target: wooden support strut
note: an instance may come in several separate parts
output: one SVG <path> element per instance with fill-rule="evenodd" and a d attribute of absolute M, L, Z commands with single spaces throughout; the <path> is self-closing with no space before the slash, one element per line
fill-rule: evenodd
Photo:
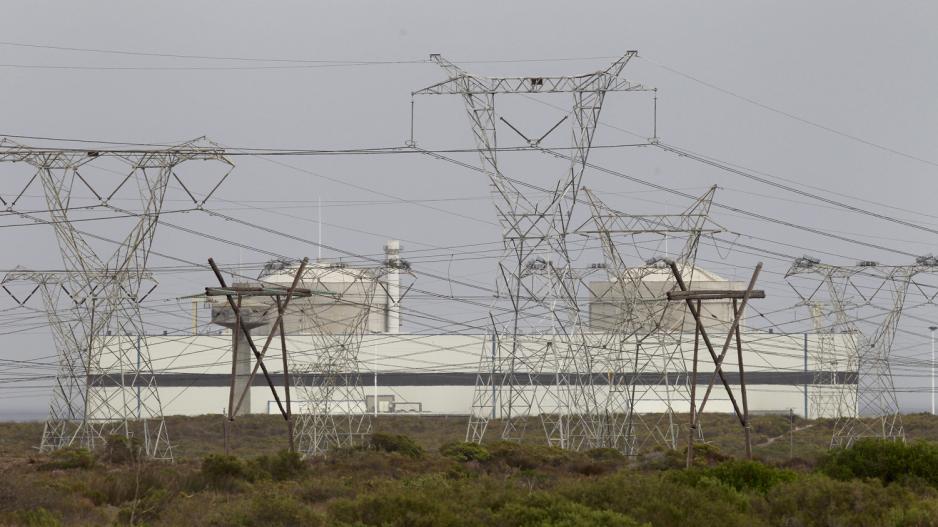
<path fill-rule="evenodd" d="M 237 325 L 241 332 L 243 332 L 255 356 L 259 358 L 260 355 L 245 325 L 243 320 L 240 320 L 240 310 L 236 304 L 234 298 L 230 295 L 225 295 L 230 307 L 234 310 L 236 315 L 239 319 Z M 261 360 L 260 366 L 262 370 L 277 404 L 282 414 L 286 414 L 279 396 L 268 371 Z M 212 258 L 209 258 L 208 262 L 222 287 L 227 287 L 224 279 L 220 271 Z M 233 419 L 231 415 L 228 418 Z"/>
<path fill-rule="evenodd" d="M 761 262 L 757 264 L 747 288 L 744 292 L 734 291 L 707 291 L 693 292 L 688 290 L 675 262 L 670 262 L 671 270 L 681 291 L 668 293 L 668 300 L 684 300 L 695 321 L 695 343 L 691 390 L 689 436 L 686 466 L 690 467 L 693 462 L 693 435 L 718 375 L 722 382 L 739 420 L 744 429 L 747 458 L 751 459 L 752 455 L 748 408 L 739 325 L 749 298 L 765 298 L 764 291 L 753 290 L 762 266 Z M 719 357 L 715 352 L 701 320 L 701 301 L 705 299 L 729 299 L 733 299 L 734 317 Z M 696 406 L 696 382 L 698 366 L 699 337 L 702 337 L 714 363 L 714 371 L 699 409 Z M 734 337 L 736 341 L 740 373 L 740 388 L 743 408 L 741 412 L 722 369 L 722 362 Z"/>
<path fill-rule="evenodd" d="M 234 411 L 235 388 L 237 376 L 237 364 L 239 349 L 239 338 L 232 338 L 232 361 L 231 378 L 229 391 L 228 412 L 228 421 L 233 420 L 235 416 Z M 237 302 L 237 310 L 235 310 L 235 326 L 239 328 L 241 323 L 240 316 L 241 316 L 240 309 L 242 298 L 238 295 Z"/>
<path fill-rule="evenodd" d="M 737 332 L 745 308 L 751 293 L 754 293 L 753 289 L 762 267 L 760 262 L 756 267 L 746 291 L 742 298 L 741 304 L 737 306 L 737 302 L 735 298 L 733 303 L 734 307 L 734 319 L 728 332 L 716 366 L 722 370 L 722 364 L 734 336 Z M 714 372 L 709 383 L 706 391 L 701 403 L 699 411 L 702 412 L 707 403 L 716 379 L 716 372 Z M 740 420 L 741 426 L 746 426 L 744 415 L 739 413 L 737 407 L 737 414 Z M 764 298 L 764 291 L 758 291 L 762 294 L 761 298 Z"/>
<path fill-rule="evenodd" d="M 740 386 L 744 417 L 744 428 L 746 453 L 747 459 L 752 459 L 751 426 L 749 420 L 749 415 L 746 386 L 744 372 L 743 356 L 739 324 L 737 324 L 735 331 L 736 345 L 738 356 L 738 363 L 740 379 Z M 734 310 L 737 310 L 737 300 L 733 299 Z"/>
<path fill-rule="evenodd" d="M 287 351 L 283 318 L 284 306 L 281 302 L 279 296 L 275 298 L 278 305 L 278 310 L 281 315 L 279 320 L 279 324 L 282 354 L 285 392 L 285 398 L 287 414 L 289 448 L 290 452 L 295 452 L 294 425 L 292 418 L 292 414 L 290 390 L 291 383 L 289 373 Z"/>
<path fill-rule="evenodd" d="M 699 326 L 695 325 L 695 330 L 694 347 L 690 391 L 690 407 L 689 411 L 690 419 L 690 424 L 688 430 L 688 442 L 686 457 L 687 455 L 686 465 L 688 469 L 692 466 L 694 457 L 694 437 L 697 431 L 696 416 L 696 389 L 700 335 Z M 697 302 L 697 311 L 700 312 L 700 299 Z"/>
<path fill-rule="evenodd" d="M 739 405 L 736 401 L 729 384 L 722 370 L 718 364 L 718 358 L 714 350 L 707 333 L 700 318 L 700 314 L 694 304 L 693 299 L 688 297 L 685 301 L 695 320 L 697 329 L 700 333 L 702 339 L 716 366 L 715 370 L 719 376 L 737 415 L 740 415 Z M 670 265 L 674 276 L 678 285 L 683 292 L 688 290 L 674 261 Z"/>
<path fill-rule="evenodd" d="M 302 277 L 309 258 L 304 258 L 301 263 L 290 287 L 286 292 L 282 305 L 278 299 L 278 314 L 277 318 L 272 325 L 264 345 L 258 356 L 247 383 L 245 390 L 241 395 L 235 408 L 235 414 L 239 410 L 250 387 L 256 375 L 258 368 L 263 366 L 263 360 L 270 345 L 278 329 L 282 328 L 282 320 L 288 304 L 293 295 L 294 291 Z M 281 410 L 284 418 L 289 421 L 289 412 L 283 412 L 283 408 L 281 405 Z M 268 375 L 265 367 L 264 372 L 265 376 Z"/>

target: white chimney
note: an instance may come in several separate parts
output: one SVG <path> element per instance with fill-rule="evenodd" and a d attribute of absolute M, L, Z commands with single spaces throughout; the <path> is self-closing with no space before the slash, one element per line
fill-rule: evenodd
<path fill-rule="evenodd" d="M 386 282 L 387 280 L 386 315 L 385 324 L 387 333 L 396 334 L 400 332 L 400 269 L 401 265 L 400 252 L 401 248 L 399 240 L 389 240 L 385 247 L 387 271 Z"/>

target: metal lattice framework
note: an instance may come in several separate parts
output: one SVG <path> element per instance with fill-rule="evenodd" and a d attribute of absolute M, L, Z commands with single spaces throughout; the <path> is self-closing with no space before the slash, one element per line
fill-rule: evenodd
<path fill-rule="evenodd" d="M 302 318 L 301 333 L 309 335 L 312 340 L 311 356 L 293 355 L 293 370 L 302 374 L 297 378 L 307 379 L 297 386 L 300 397 L 297 419 L 298 451 L 306 455 L 323 455 L 331 449 L 361 445 L 371 430 L 372 422 L 366 406 L 365 384 L 362 380 L 359 352 L 383 269 L 353 269 L 336 267 L 324 274 L 321 268 L 312 270 L 302 278 L 311 289 L 329 292 L 315 297 Z"/>
<path fill-rule="evenodd" d="M 809 347 L 811 364 L 814 372 L 812 382 L 809 388 L 809 402 L 808 417 L 838 419 L 845 416 L 855 416 L 857 407 L 857 391 L 855 386 L 857 379 L 857 354 L 855 353 L 857 336 L 851 332 L 845 333 L 847 344 L 836 337 L 837 323 L 830 324 L 826 321 L 833 319 L 834 314 L 827 303 L 813 301 L 808 304 L 811 312 L 814 334 L 818 344 Z M 848 377 L 842 382 L 837 381 L 845 373 Z"/>
<path fill-rule="evenodd" d="M 677 288 L 664 259 L 673 259 L 688 285 L 692 287 L 700 235 L 721 232 L 718 228 L 708 226 L 709 211 L 716 188 L 714 186 L 681 214 L 639 215 L 627 214 L 611 209 L 589 190 L 585 191 L 590 203 L 595 232 L 602 244 L 609 287 L 601 291 L 594 287 L 594 302 L 612 306 L 612 313 L 591 313 L 591 327 L 604 330 L 593 335 L 602 340 L 595 345 L 603 352 L 595 353 L 594 370 L 607 374 L 609 381 L 604 410 L 608 420 L 610 442 L 629 453 L 635 453 L 653 443 L 677 449 L 679 426 L 675 417 L 674 405 L 688 399 L 687 372 L 682 342 L 686 310 L 669 303 L 660 287 L 663 282 L 669 290 Z M 666 409 L 651 422 L 635 411 L 636 405 L 649 401 L 662 402 Z M 679 385 L 671 385 L 670 378 L 675 374 L 684 381 Z M 650 382 L 638 382 L 649 375 L 661 377 Z M 669 251 L 669 241 L 677 250 Z M 668 280 L 648 280 L 668 276 Z"/>
<path fill-rule="evenodd" d="M 66 272 L 56 277 L 33 275 L 8 278 L 35 279 L 43 292 L 47 311 L 58 352 L 58 371 L 40 449 L 47 451 L 73 446 L 96 448 L 112 433 L 130 437 L 140 433 L 146 456 L 159 459 L 173 459 L 146 342 L 138 336 L 146 334 L 140 305 L 157 284 L 146 268 L 166 190 L 172 178 L 184 187 L 198 207 L 212 195 L 233 167 L 221 148 L 200 138 L 174 147 L 143 150 L 101 150 L 53 149 L 25 146 L 4 139 L 0 141 L 0 162 L 9 167 L 20 162 L 32 171 L 27 183 L 11 198 L 0 196 L 0 204 L 24 218 L 53 226 Z M 74 219 L 78 210 L 100 209 L 118 211 L 132 222 L 128 230 L 115 241 L 80 230 Z M 196 160 L 218 162 L 224 166 L 224 176 L 199 202 L 174 171 L 181 164 Z M 114 188 L 105 188 L 105 183 L 89 175 L 101 159 L 116 160 L 125 170 Z M 27 190 L 38 182 L 45 200 L 48 218 L 15 209 Z M 138 210 L 116 207 L 112 198 L 135 187 Z M 98 201 L 93 206 L 74 206 L 72 197 L 80 188 Z M 113 241 L 118 247 L 108 254 L 94 247 L 91 241 Z"/>
<path fill-rule="evenodd" d="M 816 403 L 820 408 L 838 406 L 844 411 L 836 420 L 830 447 L 849 447 L 856 439 L 864 437 L 905 440 L 890 364 L 892 346 L 913 277 L 920 273 L 936 273 L 938 261 L 931 257 L 920 257 L 915 265 L 897 266 L 883 266 L 871 261 L 859 263 L 853 266 L 839 266 L 824 264 L 815 258 L 804 257 L 795 260 L 786 275 L 788 282 L 799 296 L 803 305 L 811 306 L 817 303 L 830 304 L 833 318 L 830 331 L 847 335 L 847 356 L 834 359 L 827 355 L 818 358 L 822 363 L 837 360 L 847 363 L 847 371 L 856 371 L 858 376 L 854 396 L 837 393 L 827 394 L 827 399 Z M 851 317 L 850 312 L 859 313 L 871 308 L 878 314 L 886 313 L 872 331 L 864 332 L 859 329 L 856 317 Z M 929 301 L 934 302 L 934 295 L 926 295 Z M 854 408 L 842 407 L 851 403 L 855 404 Z M 824 394 L 817 394 L 817 398 L 824 398 Z M 795 278 L 811 278 L 802 281 Z"/>
<path fill-rule="evenodd" d="M 459 95 L 463 99 L 483 168 L 490 180 L 492 196 L 503 235 L 504 251 L 497 272 L 497 295 L 510 301 L 511 313 L 506 321 L 492 315 L 494 348 L 482 351 L 467 440 L 481 442 L 492 416 L 503 418 L 502 439 L 518 440 L 524 435 L 529 416 L 539 415 L 548 445 L 571 449 L 604 445 L 602 413 L 596 398 L 589 347 L 578 303 L 582 283 L 572 265 L 568 237 L 584 170 L 606 93 L 612 91 L 643 91 L 647 88 L 620 77 L 622 70 L 637 53 L 632 50 L 603 70 L 578 76 L 487 77 L 472 75 L 438 55 L 430 56 L 447 74 L 448 79 L 413 94 Z M 572 153 L 566 174 L 544 186 L 550 189 L 546 198 L 537 201 L 524 193 L 515 180 L 504 175 L 497 157 L 495 97 L 500 94 L 547 94 L 568 93 L 572 95 Z M 561 123 L 557 124 L 539 139 L 527 141 L 534 148 Z"/>

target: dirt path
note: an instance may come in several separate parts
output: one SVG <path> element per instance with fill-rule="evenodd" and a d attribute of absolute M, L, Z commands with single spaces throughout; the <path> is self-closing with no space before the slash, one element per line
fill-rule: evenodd
<path fill-rule="evenodd" d="M 792 432 L 787 432 L 777 436 L 769 438 L 764 442 L 754 446 L 761 447 L 768 446 L 772 444 L 776 441 L 784 438 L 788 436 Z M 816 424 L 811 423 L 803 426 L 793 428 L 795 433 L 812 427 Z"/>

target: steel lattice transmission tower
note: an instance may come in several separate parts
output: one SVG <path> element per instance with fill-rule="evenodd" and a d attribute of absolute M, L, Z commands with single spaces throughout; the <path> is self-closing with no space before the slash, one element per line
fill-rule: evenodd
<path fill-rule="evenodd" d="M 492 313 L 494 350 L 483 349 L 467 437 L 469 441 L 481 441 L 492 417 L 504 418 L 503 439 L 518 440 L 523 436 L 529 415 L 538 414 L 549 445 L 572 449 L 588 446 L 602 446 L 601 420 L 594 389 L 591 359 L 578 304 L 581 282 L 571 262 L 568 239 L 581 181 L 606 93 L 616 91 L 643 91 L 647 88 L 619 77 L 623 69 L 636 52 L 630 51 L 605 69 L 582 76 L 487 77 L 470 74 L 438 55 L 430 56 L 447 74 L 447 79 L 413 94 L 459 95 L 463 99 L 483 168 L 491 183 L 491 191 L 505 246 L 497 271 L 497 296 L 508 299 L 511 308 L 506 321 Z M 524 94 L 529 95 L 571 93 L 572 149 L 569 168 L 562 177 L 538 185 L 549 189 L 545 198 L 535 199 L 518 184 L 519 180 L 504 174 L 498 159 L 496 95 Z M 527 140 L 532 149 L 541 149 L 539 143 L 561 124 L 557 124 L 537 140 Z"/>
<path fill-rule="evenodd" d="M 801 299 L 802 304 L 810 306 L 819 302 L 830 304 L 833 315 L 832 332 L 846 335 L 849 356 L 844 357 L 849 372 L 855 364 L 857 374 L 856 397 L 843 397 L 847 403 L 854 401 L 856 406 L 837 418 L 831 441 L 831 447 L 847 447 L 860 437 L 875 437 L 904 440 L 904 436 L 896 393 L 890 366 L 890 357 L 895 336 L 908 291 L 916 274 L 938 272 L 938 260 L 933 257 L 919 257 L 915 265 L 897 266 L 883 266 L 871 261 L 864 261 L 852 266 L 838 266 L 823 264 L 817 258 L 805 257 L 795 260 L 786 275 L 786 279 Z M 870 308 L 884 316 L 872 331 L 864 332 L 859 329 L 857 317 L 850 317 L 850 312 L 860 313 Z M 833 405 L 836 401 L 822 401 L 820 407 Z M 831 361 L 830 357 L 821 357 L 821 361 Z"/>
<path fill-rule="evenodd" d="M 809 347 L 813 377 L 809 392 L 809 405 L 807 418 L 823 418 L 838 419 L 844 416 L 856 415 L 857 401 L 856 383 L 857 379 L 857 354 L 855 353 L 857 336 L 850 332 L 845 333 L 847 342 L 837 337 L 837 328 L 843 325 L 837 321 L 828 304 L 823 302 L 813 301 L 808 304 L 811 314 L 816 345 Z"/>
<path fill-rule="evenodd" d="M 608 418 L 608 435 L 615 438 L 614 445 L 629 445 L 625 451 L 631 454 L 643 449 L 649 442 L 676 449 L 679 426 L 675 417 L 674 405 L 688 401 L 688 374 L 682 344 L 685 327 L 686 309 L 668 302 L 661 287 L 663 282 L 675 291 L 679 285 L 672 279 L 660 280 L 671 273 L 665 260 L 674 260 L 688 286 L 693 287 L 696 256 L 701 235 L 718 233 L 721 229 L 708 225 L 709 213 L 716 187 L 712 187 L 681 214 L 635 215 L 611 209 L 590 191 L 586 189 L 596 230 L 592 233 L 600 239 L 609 280 L 607 290 L 594 289 L 594 303 L 609 305 L 611 312 L 591 312 L 591 324 L 601 342 L 596 342 L 595 347 L 602 351 L 594 354 L 594 369 L 610 378 L 604 411 Z M 652 422 L 634 410 L 642 402 L 664 403 L 665 411 Z M 680 385 L 671 383 L 674 377 L 682 380 Z M 669 243 L 677 249 L 669 251 Z"/>
<path fill-rule="evenodd" d="M 53 226 L 66 271 L 56 277 L 19 275 L 9 279 L 35 279 L 42 289 L 58 355 L 58 372 L 39 450 L 50 451 L 75 445 L 93 449 L 112 434 L 140 438 L 147 457 L 172 460 L 172 452 L 162 414 L 162 408 L 145 339 L 138 336 L 146 334 L 140 304 L 157 285 L 146 267 L 167 188 L 173 178 L 184 188 L 198 208 L 210 197 L 234 167 L 218 146 L 200 139 L 172 147 L 141 150 L 100 150 L 54 149 L 21 145 L 0 139 L 0 163 L 11 169 L 14 162 L 28 166 L 33 175 L 13 199 L 0 198 L 6 209 L 25 218 Z M 175 172 L 182 163 L 199 160 L 221 163 L 224 174 L 213 189 L 198 201 Z M 131 222 L 129 229 L 114 240 L 80 230 L 75 215 L 99 208 L 117 212 Z M 17 202 L 37 181 L 46 203 L 48 219 L 29 212 L 16 211 Z M 107 189 L 101 180 L 88 176 L 102 160 L 116 161 L 123 169 L 116 187 Z M 137 210 L 118 207 L 112 201 L 122 190 L 136 189 Z M 97 204 L 78 206 L 73 198 L 80 188 L 95 198 Z M 107 253 L 95 248 L 92 241 L 112 241 L 117 248 Z"/>
<path fill-rule="evenodd" d="M 300 397 L 297 422 L 298 451 L 306 455 L 321 455 L 332 449 L 361 445 L 366 435 L 371 432 L 371 416 L 367 411 L 365 390 L 359 357 L 362 339 L 367 327 L 382 269 L 347 268 L 342 266 L 312 267 L 303 278 L 303 283 L 316 292 L 312 302 L 303 308 L 301 333 L 310 335 L 312 345 L 308 355 L 293 353 L 293 369 Z"/>

